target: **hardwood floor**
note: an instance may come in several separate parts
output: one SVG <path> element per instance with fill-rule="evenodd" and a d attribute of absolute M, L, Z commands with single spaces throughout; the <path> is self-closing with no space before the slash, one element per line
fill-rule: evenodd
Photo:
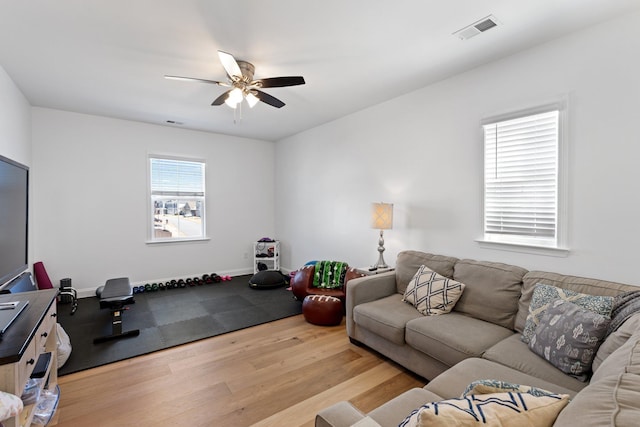
<path fill-rule="evenodd" d="M 350 343 L 343 324 L 334 328 L 309 325 L 300 315 L 262 325 L 92 369 L 60 377 L 61 398 L 59 407 L 52 424 L 60 427 L 77 426 L 248 426 L 313 427 L 316 412 L 338 401 L 349 400 L 362 411 L 367 412 L 406 390 L 424 385 L 425 381 L 373 352 Z"/>

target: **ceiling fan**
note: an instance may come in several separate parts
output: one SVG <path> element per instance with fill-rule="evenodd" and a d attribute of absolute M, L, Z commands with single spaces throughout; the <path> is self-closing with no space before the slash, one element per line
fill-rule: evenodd
<path fill-rule="evenodd" d="M 285 103 L 259 89 L 268 88 L 292 86 L 305 84 L 305 79 L 301 76 L 292 76 L 267 78 L 254 80 L 253 78 L 255 69 L 254 65 L 248 62 L 240 60 L 236 60 L 233 55 L 219 50 L 218 53 L 220 60 L 226 72 L 228 78 L 228 82 L 222 82 L 211 80 L 196 78 L 167 75 L 163 76 L 168 79 L 200 82 L 214 84 L 231 88 L 225 92 L 213 101 L 212 106 L 217 106 L 225 104 L 235 109 L 245 99 L 251 108 L 260 101 L 277 108 L 283 107 Z"/>

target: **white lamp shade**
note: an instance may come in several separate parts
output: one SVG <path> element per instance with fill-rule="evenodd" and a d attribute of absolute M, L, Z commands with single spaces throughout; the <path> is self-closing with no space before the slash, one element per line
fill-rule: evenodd
<path fill-rule="evenodd" d="M 393 204 L 387 203 L 372 203 L 372 217 L 371 228 L 383 230 L 386 229 L 392 229 L 393 223 Z"/>
<path fill-rule="evenodd" d="M 237 104 L 243 101 L 243 95 L 242 90 L 236 87 L 230 91 L 225 102 L 226 104 L 232 108 L 236 108 Z"/>
<path fill-rule="evenodd" d="M 238 104 L 235 100 L 230 97 L 229 97 L 225 100 L 225 104 L 226 104 L 230 107 L 234 109 L 236 108 Z"/>
<path fill-rule="evenodd" d="M 259 98 L 254 95 L 253 93 L 249 92 L 246 95 L 245 99 L 246 99 L 248 104 L 250 108 L 252 108 L 259 102 Z"/>

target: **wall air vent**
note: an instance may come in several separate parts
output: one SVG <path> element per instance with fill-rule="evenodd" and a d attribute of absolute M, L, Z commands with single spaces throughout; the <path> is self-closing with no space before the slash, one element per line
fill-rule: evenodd
<path fill-rule="evenodd" d="M 493 15 L 490 15 L 476 22 L 453 33 L 454 35 L 462 40 L 466 40 L 488 30 L 497 26 L 499 22 Z"/>

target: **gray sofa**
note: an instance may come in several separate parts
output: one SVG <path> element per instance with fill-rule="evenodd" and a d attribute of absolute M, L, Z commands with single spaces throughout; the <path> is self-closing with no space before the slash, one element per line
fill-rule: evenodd
<path fill-rule="evenodd" d="M 316 426 L 396 426 L 413 410 L 426 403 L 459 397 L 468 385 L 474 380 L 491 379 L 536 387 L 560 394 L 569 394 L 571 401 L 558 416 L 555 426 L 640 426 L 640 313 L 632 315 L 600 345 L 593 363 L 593 374 L 589 382 L 584 382 L 566 374 L 536 354 L 520 339 L 526 320 L 535 284 L 542 283 L 591 295 L 615 296 L 624 292 L 640 290 L 635 286 L 546 272 L 531 271 L 512 265 L 463 259 L 414 251 L 404 251 L 398 255 L 395 271 L 352 280 L 348 283 L 346 302 L 346 329 L 351 342 L 367 346 L 428 380 L 428 385 L 405 392 L 366 415 L 347 402 L 340 402 L 317 413 Z M 402 300 L 407 285 L 422 264 L 441 275 L 466 284 L 464 291 L 451 313 L 437 316 L 425 316 Z"/>

